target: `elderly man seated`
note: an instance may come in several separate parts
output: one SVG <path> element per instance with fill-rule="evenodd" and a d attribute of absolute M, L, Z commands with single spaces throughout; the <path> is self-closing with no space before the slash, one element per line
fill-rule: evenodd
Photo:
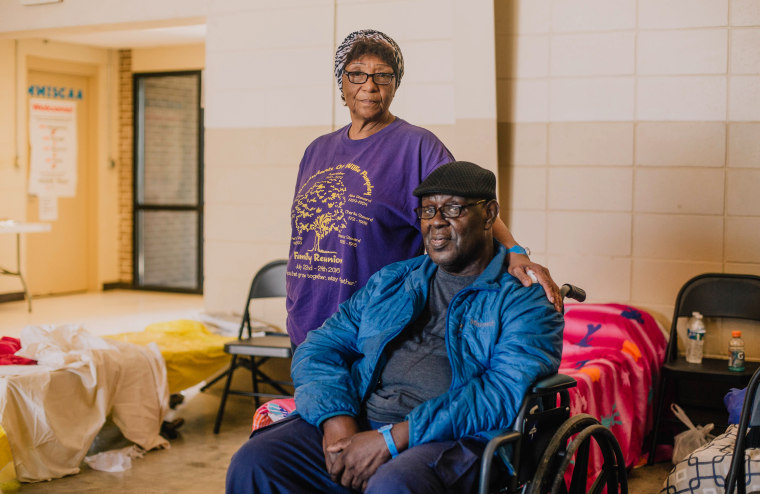
<path fill-rule="evenodd" d="M 227 474 L 227 493 L 345 493 L 359 491 L 376 493 L 469 492 L 476 487 L 480 457 L 485 447 L 486 433 L 511 426 L 526 390 L 538 378 L 557 371 L 561 355 L 563 318 L 548 301 L 538 283 L 526 288 L 507 272 L 508 250 L 493 239 L 492 228 L 498 214 L 494 174 L 470 162 L 453 162 L 437 168 L 413 192 L 422 202 L 416 210 L 427 255 L 389 265 L 372 276 L 365 287 L 340 306 L 339 310 L 297 348 L 292 363 L 297 415 L 255 432 L 234 456 Z"/>

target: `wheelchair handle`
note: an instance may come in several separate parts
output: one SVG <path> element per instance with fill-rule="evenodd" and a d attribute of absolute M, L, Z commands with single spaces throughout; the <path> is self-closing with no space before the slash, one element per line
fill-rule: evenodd
<path fill-rule="evenodd" d="M 563 298 L 570 298 L 582 303 L 586 298 L 586 292 L 582 289 L 576 286 L 569 284 L 564 284 L 560 289 L 560 293 Z"/>

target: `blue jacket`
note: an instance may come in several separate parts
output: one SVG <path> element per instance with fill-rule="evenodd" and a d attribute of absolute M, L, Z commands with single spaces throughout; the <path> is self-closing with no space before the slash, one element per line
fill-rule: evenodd
<path fill-rule="evenodd" d="M 447 392 L 416 407 L 408 415 L 410 439 L 409 447 L 427 442 L 453 439 L 508 428 L 515 418 L 523 397 L 531 383 L 558 370 L 562 347 L 563 318 L 548 301 L 538 283 L 526 288 L 506 271 L 506 249 L 498 242 L 496 255 L 474 283 L 458 292 L 449 303 L 446 327 L 446 346 L 452 370 L 452 384 Z M 365 286 L 340 306 L 338 311 L 317 330 L 311 331 L 294 354 L 291 371 L 296 388 L 295 397 L 297 411 L 308 422 L 317 425 L 336 415 L 360 416 L 363 403 L 377 383 L 387 357 L 383 352 L 387 344 L 421 313 L 426 303 L 430 280 L 437 267 L 427 255 L 388 265 L 373 275 Z"/>

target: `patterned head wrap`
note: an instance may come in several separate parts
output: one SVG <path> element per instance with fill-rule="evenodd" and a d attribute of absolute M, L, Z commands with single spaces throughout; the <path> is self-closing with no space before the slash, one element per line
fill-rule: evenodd
<path fill-rule="evenodd" d="M 391 47 L 398 70 L 395 80 L 395 85 L 397 89 L 399 85 L 404 72 L 404 66 L 403 57 L 400 48 L 394 40 L 385 34 L 379 31 L 371 29 L 366 29 L 350 33 L 343 41 L 338 48 L 335 55 L 335 75 L 339 89 L 342 91 L 342 80 L 343 70 L 347 62 L 346 58 L 351 49 L 356 41 L 363 39 L 368 39 L 387 43 Z"/>

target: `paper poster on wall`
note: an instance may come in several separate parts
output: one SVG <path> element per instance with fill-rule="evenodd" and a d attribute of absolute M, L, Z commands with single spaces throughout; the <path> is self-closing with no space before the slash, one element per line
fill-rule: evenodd
<path fill-rule="evenodd" d="M 77 127 L 76 102 L 34 98 L 30 98 L 29 132 L 31 152 L 30 161 L 29 193 L 39 196 L 48 196 L 71 197 L 75 196 L 77 180 Z"/>
<path fill-rule="evenodd" d="M 44 221 L 56 221 L 58 218 L 58 196 L 38 196 L 38 205 L 39 209 L 38 216 L 39 220 Z"/>

